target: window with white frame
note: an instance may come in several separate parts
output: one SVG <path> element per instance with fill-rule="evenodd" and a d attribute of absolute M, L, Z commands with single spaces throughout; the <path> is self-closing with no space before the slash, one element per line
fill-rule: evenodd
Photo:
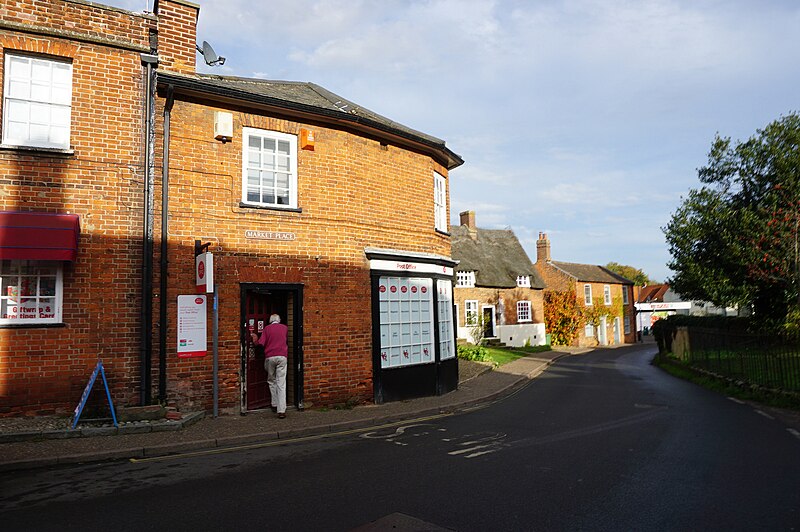
<path fill-rule="evenodd" d="M 584 287 L 584 301 L 586 306 L 591 306 L 592 304 L 592 288 L 590 284 L 585 284 Z"/>
<path fill-rule="evenodd" d="M 628 286 L 623 285 L 622 288 L 623 304 L 628 306 L 629 302 L 629 290 Z"/>
<path fill-rule="evenodd" d="M 475 271 L 457 271 L 456 274 L 456 286 L 463 288 L 471 288 L 475 286 Z"/>
<path fill-rule="evenodd" d="M 519 275 L 521 276 L 517 276 L 517 286 L 520 287 L 525 287 L 529 288 L 531 286 L 530 281 L 530 276 L 526 275 Z"/>
<path fill-rule="evenodd" d="M 447 201 L 446 182 L 444 176 L 434 171 L 434 194 L 435 216 L 435 229 L 442 232 L 447 232 L 448 228 L 447 213 Z"/>
<path fill-rule="evenodd" d="M 608 285 L 604 285 L 604 304 L 608 306 L 612 304 L 611 289 L 612 288 Z"/>
<path fill-rule="evenodd" d="M 518 323 L 527 322 L 532 321 L 531 312 L 531 301 L 517 301 L 517 319 Z"/>
<path fill-rule="evenodd" d="M 288 134 L 252 128 L 243 128 L 243 190 L 242 199 L 243 203 L 257 206 L 283 208 L 297 208 L 297 136 Z"/>
<path fill-rule="evenodd" d="M 449 280 L 436 280 L 438 295 L 438 316 L 440 360 L 455 358 L 456 352 L 454 340 L 453 327 L 452 282 Z"/>
<path fill-rule="evenodd" d="M 465 326 L 471 326 L 478 324 L 478 300 L 468 300 L 464 302 L 465 312 Z"/>
<path fill-rule="evenodd" d="M 52 261 L 14 260 L 1 260 L 0 265 L 0 325 L 17 324 L 36 324 L 61 323 L 63 284 L 62 262 Z"/>
<path fill-rule="evenodd" d="M 584 333 L 585 337 L 589 338 L 594 337 L 594 326 L 590 324 L 586 324 L 584 329 Z"/>
<path fill-rule="evenodd" d="M 624 319 L 624 334 L 628 335 L 631 331 L 631 323 L 630 316 L 625 316 Z"/>
<path fill-rule="evenodd" d="M 47 59 L 32 56 L 7 53 L 5 59 L 3 105 L 3 126 L 2 143 L 7 145 L 67 149 L 70 147 L 70 133 L 72 86 L 72 65 L 69 61 Z"/>

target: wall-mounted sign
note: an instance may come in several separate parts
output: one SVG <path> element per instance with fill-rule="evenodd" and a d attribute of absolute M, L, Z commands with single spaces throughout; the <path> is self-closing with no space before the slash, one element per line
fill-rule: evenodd
<path fill-rule="evenodd" d="M 427 263 L 421 263 L 398 261 L 388 260 L 372 259 L 370 262 L 370 269 L 375 270 L 398 271 L 403 271 L 417 273 L 442 274 L 442 275 L 453 276 L 453 268 L 451 267 Z"/>
<path fill-rule="evenodd" d="M 250 239 L 293 241 L 296 239 L 296 235 L 291 232 L 260 231 L 256 230 L 245 230 L 245 238 Z"/>
<path fill-rule="evenodd" d="M 177 353 L 179 358 L 198 357 L 205 356 L 207 352 L 207 308 L 205 295 L 179 295 L 177 307 L 178 314 L 177 341 Z"/>
<path fill-rule="evenodd" d="M 198 293 L 214 293 L 213 257 L 212 253 L 207 252 L 196 255 L 196 289 Z"/>

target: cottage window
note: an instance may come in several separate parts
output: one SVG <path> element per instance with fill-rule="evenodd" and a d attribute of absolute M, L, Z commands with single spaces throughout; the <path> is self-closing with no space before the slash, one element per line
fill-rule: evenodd
<path fill-rule="evenodd" d="M 594 326 L 590 324 L 586 324 L 584 329 L 584 333 L 585 337 L 589 338 L 594 337 Z"/>
<path fill-rule="evenodd" d="M 62 263 L 56 261 L 2 260 L 0 264 L 0 325 L 61 323 L 61 314 L 63 287 Z"/>
<path fill-rule="evenodd" d="M 444 176 L 434 171 L 434 194 L 435 216 L 435 229 L 442 232 L 447 232 L 448 228 L 447 211 L 447 201 L 446 184 Z"/>
<path fill-rule="evenodd" d="M 531 321 L 531 301 L 517 301 L 517 319 L 518 323 L 527 322 Z"/>
<path fill-rule="evenodd" d="M 466 300 L 464 306 L 465 304 L 465 326 L 471 326 L 478 324 L 478 300 Z"/>
<path fill-rule="evenodd" d="M 280 208 L 297 208 L 297 137 L 289 134 L 251 128 L 243 128 L 243 203 L 258 206 Z"/>
<path fill-rule="evenodd" d="M 585 284 L 584 287 L 584 301 L 586 306 L 591 306 L 592 304 L 592 288 L 590 284 Z"/>
<path fill-rule="evenodd" d="M 528 288 L 531 286 L 530 281 L 530 276 L 526 275 L 519 275 L 521 276 L 517 276 L 517 286 L 519 287 Z"/>
<path fill-rule="evenodd" d="M 625 316 L 624 319 L 624 334 L 628 335 L 631 331 L 631 323 L 630 316 Z"/>
<path fill-rule="evenodd" d="M 456 286 L 462 288 L 473 288 L 475 285 L 475 271 L 457 271 L 456 274 Z"/>
<path fill-rule="evenodd" d="M 604 303 L 607 307 L 608 306 L 612 304 L 611 289 L 609 285 L 604 285 Z"/>
<path fill-rule="evenodd" d="M 65 149 L 70 148 L 70 135 L 72 80 L 72 63 L 65 61 L 58 61 L 23 55 L 5 54 L 3 113 L 3 131 L 2 142 L 6 145 Z"/>
<path fill-rule="evenodd" d="M 629 289 L 627 286 L 623 286 L 622 288 L 623 304 L 628 306 L 629 302 Z"/>

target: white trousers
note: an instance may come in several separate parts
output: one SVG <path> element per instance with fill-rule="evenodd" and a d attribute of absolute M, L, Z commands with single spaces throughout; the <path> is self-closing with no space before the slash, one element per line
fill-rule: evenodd
<path fill-rule="evenodd" d="M 287 365 L 287 357 L 279 356 L 275 356 L 266 358 L 264 363 L 268 378 L 267 380 L 271 397 L 271 406 L 276 408 L 278 413 L 285 413 L 286 409 L 286 387 Z"/>

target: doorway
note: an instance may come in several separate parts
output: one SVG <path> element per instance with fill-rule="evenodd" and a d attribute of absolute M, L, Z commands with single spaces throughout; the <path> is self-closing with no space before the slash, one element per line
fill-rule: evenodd
<path fill-rule="evenodd" d="M 495 306 L 482 306 L 482 310 L 484 333 L 484 338 L 496 338 L 495 325 Z"/>
<path fill-rule="evenodd" d="M 271 314 L 277 314 L 288 328 L 287 387 L 287 406 L 293 404 L 302 408 L 302 347 L 301 286 L 266 284 L 241 284 L 242 319 L 241 346 L 242 359 L 241 363 L 242 412 L 258 410 L 271 407 L 271 399 L 263 357 L 257 353 L 251 338 L 251 331 L 260 336 Z"/>
<path fill-rule="evenodd" d="M 614 340 L 614 344 L 617 345 L 621 344 L 620 324 L 620 320 L 619 316 L 614 318 L 613 328 Z"/>

